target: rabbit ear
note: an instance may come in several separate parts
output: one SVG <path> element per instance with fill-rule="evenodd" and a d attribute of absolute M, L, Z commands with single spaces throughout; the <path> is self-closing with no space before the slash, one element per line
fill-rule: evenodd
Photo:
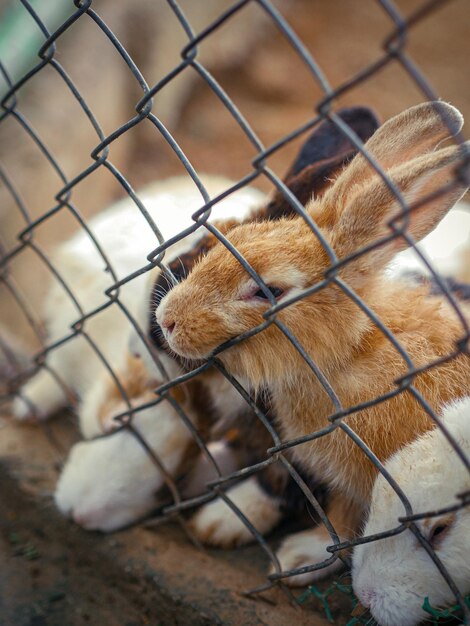
<path fill-rule="evenodd" d="M 456 178 L 456 169 L 470 149 L 470 141 L 460 146 L 453 146 L 423 155 L 390 170 L 388 175 L 401 192 L 406 203 L 411 206 L 408 224 L 405 217 L 399 218 L 403 213 L 401 206 L 396 197 L 380 177 L 376 176 L 356 192 L 350 202 L 344 209 L 332 230 L 331 241 L 333 248 L 340 258 L 346 257 L 363 248 L 393 233 L 388 223 L 395 218 L 394 225 L 398 227 L 406 227 L 405 233 L 418 241 L 431 232 L 449 210 L 468 188 L 468 183 Z M 395 254 L 409 246 L 404 236 L 397 237 L 359 257 L 352 265 L 352 279 L 361 274 L 360 270 L 380 267 L 388 263 Z"/>
<path fill-rule="evenodd" d="M 317 126 L 303 145 L 285 178 L 286 182 L 295 177 L 307 167 L 331 159 L 337 158 L 356 149 L 344 133 L 330 119 L 326 119 Z M 371 109 L 358 106 L 339 110 L 337 114 L 362 141 L 366 142 L 379 127 L 379 122 L 377 117 Z"/>
<path fill-rule="evenodd" d="M 454 107 L 444 102 L 435 101 L 422 103 L 403 112 L 387 121 L 380 128 L 365 145 L 365 149 L 380 165 L 385 172 L 398 165 L 404 163 L 433 150 L 444 140 L 456 135 L 461 129 L 463 125 L 463 118 L 460 112 Z M 359 153 L 325 196 L 325 204 L 339 212 L 350 199 L 352 193 L 377 175 L 374 169 L 363 155 Z"/>
<path fill-rule="evenodd" d="M 322 195 L 341 170 L 355 155 L 357 150 L 333 122 L 327 119 L 322 122 L 311 134 L 303 145 L 284 181 L 290 190 L 297 198 L 302 205 L 306 205 L 312 197 L 318 198 Z M 369 109 L 365 107 L 353 107 L 340 110 L 337 115 L 355 132 L 364 143 L 375 132 L 379 125 L 376 115 Z M 265 209 L 263 218 L 273 220 L 290 215 L 295 215 L 295 211 L 279 190 Z"/>

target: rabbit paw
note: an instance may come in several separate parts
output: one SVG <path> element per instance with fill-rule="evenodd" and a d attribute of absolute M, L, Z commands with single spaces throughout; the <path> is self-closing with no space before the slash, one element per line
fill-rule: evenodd
<path fill-rule="evenodd" d="M 240 517 L 220 498 L 201 507 L 191 520 L 191 527 L 196 536 L 205 544 L 224 548 L 243 545 L 255 540 L 253 535 Z M 278 502 L 262 490 L 256 478 L 252 477 L 228 490 L 227 495 L 230 499 L 243 513 L 262 535 L 268 534 L 281 519 L 281 514 Z"/>
<path fill-rule="evenodd" d="M 324 528 L 318 527 L 312 530 L 303 531 L 289 536 L 283 541 L 276 555 L 279 561 L 282 571 L 286 571 L 320 563 L 332 557 L 331 553 L 327 552 L 325 549 L 333 543 L 331 538 Z M 342 566 L 342 561 L 338 559 L 331 564 L 318 570 L 284 578 L 283 582 L 290 586 L 303 586 L 324 578 L 339 570 Z M 275 569 L 272 567 L 270 573 L 275 573 Z"/>
<path fill-rule="evenodd" d="M 12 404 L 12 414 L 14 419 L 20 422 L 29 422 L 40 421 L 44 420 L 46 416 L 42 415 L 40 411 L 36 411 L 32 404 L 22 397 L 18 395 L 14 400 Z"/>
<path fill-rule="evenodd" d="M 114 531 L 136 521 L 151 510 L 155 505 L 155 491 L 161 485 L 161 480 L 152 462 L 140 447 L 139 443 L 127 432 L 123 431 L 104 438 L 77 443 L 72 449 L 58 482 L 54 496 L 55 503 L 60 512 L 87 530 Z"/>
<path fill-rule="evenodd" d="M 43 421 L 67 404 L 68 400 L 62 388 L 48 371 L 43 368 L 22 387 L 20 393 L 13 402 L 12 410 L 13 416 L 17 421 Z"/>
<path fill-rule="evenodd" d="M 103 433 L 109 433 L 115 430 L 128 421 L 129 421 L 129 417 L 125 416 L 119 419 L 115 419 L 115 416 L 125 413 L 128 409 L 128 405 L 124 402 L 120 402 L 114 406 L 111 411 L 106 412 L 102 414 L 100 421 Z"/>
<path fill-rule="evenodd" d="M 140 440 L 129 430 L 123 429 L 93 440 L 80 442 L 72 448 L 57 485 L 55 496 L 55 502 L 60 511 L 88 530 L 113 531 L 136 521 L 152 511 L 158 503 L 155 493 L 164 485 L 164 477 L 157 468 L 153 459 L 142 446 Z M 169 403 L 162 403 L 140 412 L 136 419 L 136 427 L 169 474 L 174 477 L 186 452 L 191 436 L 190 432 Z"/>

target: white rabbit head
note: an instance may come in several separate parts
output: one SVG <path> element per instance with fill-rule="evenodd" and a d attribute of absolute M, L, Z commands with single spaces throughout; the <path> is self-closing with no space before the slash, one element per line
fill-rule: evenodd
<path fill-rule="evenodd" d="M 383 626 L 414 626 L 427 615 L 422 607 L 424 600 L 428 598 L 432 606 L 439 607 L 455 604 L 455 596 L 429 555 L 411 530 L 407 529 L 400 534 L 355 547 L 353 558 L 353 581 L 354 591 L 363 605 L 369 608 L 375 619 Z M 416 513 L 443 509 L 459 502 L 457 495 L 470 490 L 470 473 L 438 427 L 398 451 L 386 464 L 386 468 L 404 491 Z M 470 506 L 418 521 L 417 526 L 432 547 L 463 596 L 470 591 Z M 383 476 L 379 474 L 374 487 L 369 517 L 364 530 L 365 537 L 399 526 L 398 518 L 405 516 L 403 504 Z M 470 452 L 470 397 L 447 406 L 441 418 L 460 447 L 468 456 Z"/>

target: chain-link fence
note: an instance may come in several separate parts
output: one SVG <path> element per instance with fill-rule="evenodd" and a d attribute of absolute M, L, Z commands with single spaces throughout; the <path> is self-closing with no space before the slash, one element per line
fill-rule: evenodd
<path fill-rule="evenodd" d="M 266 582 L 248 593 L 255 595 L 279 585 L 292 600 L 289 582 L 302 574 L 306 582 L 320 569 L 349 565 L 348 548 L 409 533 L 433 561 L 443 588 L 449 589 L 467 622 L 469 615 L 465 584 L 453 577 L 425 526 L 446 516 L 445 534 L 470 502 L 470 491 L 459 492 L 457 503 L 435 511 L 434 503 L 419 509 L 381 461 L 385 462 L 351 425 L 351 418 L 406 396 L 408 411 L 431 416 L 417 421 L 415 435 L 427 431 L 434 420 L 442 429 L 465 473 L 470 471 L 467 454 L 439 418 L 443 403 L 465 395 L 468 384 L 468 327 L 464 304 L 465 284 L 442 277 L 416 248 L 410 224 L 421 208 L 455 196 L 469 184 L 467 146 L 448 111 L 435 106 L 433 116 L 440 129 L 432 147 L 449 135 L 461 148 L 454 158 L 451 177 L 439 178 L 438 168 L 425 173 L 440 183 L 416 196 L 407 194 L 406 182 L 390 175 L 386 151 L 363 149 L 378 124 L 370 109 L 337 110 L 339 98 L 379 77 L 392 63 L 420 90 L 420 100 L 438 100 L 437 95 L 407 52 L 416 28 L 452 3 L 434 0 L 421 4 L 406 19 L 392 1 L 376 0 L 375 5 L 386 14 L 390 29 L 380 57 L 334 88 L 306 42 L 302 42 L 284 17 L 292 8 L 289 2 L 247 0 L 201 9 L 196 29 L 184 4 L 169 0 L 156 6 L 173 20 L 161 40 L 160 54 L 176 47 L 174 65 L 160 64 L 158 80 L 151 83 L 140 66 L 141 47 L 121 44 L 124 34 L 101 18 L 99 2 L 58 3 L 44 16 L 38 3 L 24 0 L 8 7 L 8 32 L 23 32 L 14 61 L 1 58 L 2 108 L 1 125 L 9 142 L 2 145 L 3 225 L 1 248 L 1 282 L 6 316 L 0 339 L 4 378 L 2 402 L 13 401 L 17 417 L 37 420 L 77 401 L 83 434 L 98 441 L 116 441 L 121 432 L 138 442 L 137 457 L 119 459 L 124 478 L 128 462 L 127 491 L 148 478 L 144 465 L 150 458 L 149 495 L 125 517 L 116 516 L 115 528 L 155 511 L 157 521 L 171 519 L 180 523 L 193 541 L 223 546 L 257 541 L 273 565 Z M 206 359 L 187 360 L 171 351 L 155 319 L 155 309 L 162 299 L 218 241 L 238 263 L 265 307 L 262 323 L 235 333 Z M 312 117 L 267 145 L 210 69 L 216 56 L 240 56 L 245 35 L 247 51 L 276 32 L 289 46 L 302 73 L 306 71 L 323 95 L 312 103 Z M 401 363 L 392 389 L 344 403 L 345 393 L 330 380 L 328 362 L 318 362 L 296 327 L 286 322 L 282 313 L 331 289 L 346 300 Z M 417 354 L 399 326 L 389 327 L 367 296 L 343 279 L 345 269 L 358 267 L 358 261 L 396 241 L 405 242 L 428 269 L 423 288 L 440 293 L 453 320 L 453 336 L 432 362 L 416 362 L 410 354 Z M 339 431 L 372 469 L 363 475 L 382 474 L 400 500 L 403 511 L 392 524 L 361 538 L 359 520 L 346 519 L 354 532 L 344 534 L 330 518 L 333 497 L 328 472 L 312 471 L 302 450 L 307 442 L 334 441 Z M 400 211 L 377 238 L 340 256 L 324 233 L 325 224 L 308 209 L 311 197 L 331 198 L 332 182 L 357 153 L 364 155 L 363 168 L 393 196 Z M 255 339 L 275 330 L 288 360 L 293 349 L 320 394 L 329 399 L 330 412 L 321 428 L 292 428 L 265 378 L 254 395 L 249 371 L 236 376 L 224 356 L 243 344 L 256 351 Z M 232 240 L 230 227 L 262 220 L 285 225 L 284 216 L 310 230 L 312 248 L 320 244 L 326 260 L 320 276 L 288 294 L 260 275 L 242 240 Z M 196 78 L 218 103 L 252 153 L 236 171 L 246 172 L 235 181 L 203 176 L 178 141 L 177 121 Z M 327 532 L 329 546 L 322 562 L 309 562 L 303 548 L 295 558 L 274 550 L 266 534 L 289 514 L 298 519 L 307 511 Z M 155 134 L 160 150 L 181 169 L 182 176 L 138 192 L 120 166 Z M 96 67 L 82 66 L 77 81 L 73 80 L 75 56 L 63 64 L 70 35 L 85 22 L 93 25 L 97 51 Z M 112 182 L 112 196 L 127 196 L 108 216 L 90 218 L 105 199 L 91 194 L 86 185 L 99 175 Z M 437 399 L 417 382 L 427 373 L 450 380 L 455 362 L 460 382 Z M 303 147 L 284 179 L 270 166 L 270 158 L 302 139 Z M 31 117 L 36 115 L 35 92 L 48 89 L 47 116 L 34 119 L 57 148 L 53 150 L 22 109 L 22 94 Z M 106 100 L 106 86 L 118 76 L 127 82 L 127 103 L 120 111 Z M 101 119 L 80 84 L 89 71 L 97 77 L 97 91 L 105 103 Z M 147 150 L 133 174 L 144 168 L 158 180 L 166 170 L 156 151 Z M 106 521 L 91 520 L 78 501 L 62 505 L 58 505 L 84 526 L 106 528 Z M 66 155 L 81 152 L 81 135 L 91 131 L 92 152 L 81 161 L 56 158 L 58 146 L 68 144 Z M 32 359 L 22 357 L 16 343 L 23 340 L 41 345 Z M 75 229 L 80 233 L 59 254 L 49 251 Z M 142 20 L 142 40 L 145 47 L 153 27 Z M 67 121 L 57 128 L 71 135 L 55 137 L 55 115 Z M 382 434 L 405 443 L 413 438 L 386 430 Z M 59 82 L 69 100 L 57 101 L 53 93 Z M 79 454 L 69 459 L 67 480 L 79 479 L 71 469 Z M 38 312 L 39 300 L 46 299 L 47 323 Z M 239 28 L 228 46 L 230 24 L 239 20 Z M 25 169 L 24 158 L 32 145 L 36 155 Z M 76 37 L 75 51 L 86 48 L 88 39 Z M 108 65 L 108 55 L 120 60 L 115 73 Z M 90 469 L 105 451 L 100 447 L 94 461 L 81 460 Z M 268 200 L 255 186 L 267 186 L 273 191 Z M 222 156 L 214 153 L 212 172 Z M 221 34 L 222 43 L 208 47 Z M 204 325 L 217 324 L 209 315 Z M 174 45 L 182 35 L 187 43 Z"/>

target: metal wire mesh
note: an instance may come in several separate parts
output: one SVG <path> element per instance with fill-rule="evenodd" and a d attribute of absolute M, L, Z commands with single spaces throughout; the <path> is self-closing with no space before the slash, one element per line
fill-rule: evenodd
<path fill-rule="evenodd" d="M 41 368 L 46 368 L 74 403 L 75 393 L 48 362 L 48 355 L 79 336 L 90 346 L 118 388 L 126 408 L 115 418 L 137 438 L 164 477 L 172 500 L 160 509 L 159 517 L 175 519 L 190 533 L 184 513 L 219 496 L 243 522 L 271 560 L 275 571 L 253 594 L 279 584 L 290 595 L 283 579 L 325 567 L 337 559 L 341 549 L 411 530 L 435 563 L 468 620 L 469 611 L 454 581 L 415 522 L 437 512 L 415 512 L 405 494 L 361 438 L 345 423 L 344 418 L 406 391 L 412 395 L 438 425 L 443 426 L 413 382 L 423 368 L 416 367 L 399 341 L 339 275 L 339 269 L 371 249 L 367 248 L 339 261 L 302 204 L 268 163 L 271 156 L 327 119 L 351 142 L 395 195 L 403 210 L 390 226 L 389 239 L 403 237 L 414 248 L 414 243 L 407 230 L 410 215 L 418 206 L 408 206 L 397 187 L 376 160 L 364 150 L 362 141 L 334 110 L 338 98 L 372 80 L 390 64 L 397 62 L 427 100 L 439 98 L 409 55 L 407 46 L 416 25 L 448 2 L 433 0 L 424 3 L 406 20 L 391 0 L 375 0 L 390 20 L 390 33 L 383 44 L 383 56 L 334 89 L 306 45 L 300 40 L 274 2 L 267 0 L 239 0 L 196 33 L 176 0 L 166 0 L 188 41 L 180 51 L 180 61 L 155 84 L 149 85 L 130 53 L 97 11 L 92 0 L 73 2 L 51 31 L 38 14 L 33 1 L 21 0 L 23 10 L 33 22 L 42 39 L 33 66 L 13 78 L 0 62 L 0 72 L 3 85 L 1 124 L 14 123 L 16 132 L 25 132 L 60 180 L 53 207 L 42 207 L 37 217 L 24 203 L 13 173 L 0 168 L 0 179 L 23 223 L 13 245 L 1 242 L 1 283 L 42 346 L 33 359 L 34 367 L 22 367 L 4 338 L 0 338 L 0 349 L 15 375 L 10 377 L 8 388 L 0 399 L 5 403 L 19 393 L 21 383 Z M 270 294 L 270 305 L 263 324 L 221 346 L 209 360 L 175 378 L 168 375 L 164 363 L 155 356 L 146 328 L 141 328 L 121 296 L 124 286 L 157 267 L 171 277 L 172 273 L 165 263 L 166 248 L 199 229 L 207 231 L 229 249 L 262 290 L 267 285 L 219 229 L 208 221 L 213 207 L 236 191 L 263 178 L 310 227 L 314 237 L 319 238 L 332 263 L 322 281 L 280 305 Z M 324 95 L 315 104 L 312 118 L 271 145 L 264 145 L 247 118 L 200 59 L 200 46 L 249 6 L 255 6 L 284 37 L 295 53 L 299 66 L 306 68 Z M 289 328 L 277 317 L 280 310 L 328 285 L 335 285 L 362 309 L 402 357 L 408 369 L 391 393 L 357 406 L 343 406 L 335 390 Z M 407 511 L 394 529 L 376 535 L 342 543 L 318 501 L 286 454 L 291 448 L 327 435 L 338 428 L 343 430 L 392 485 Z M 290 441 L 283 441 L 272 425 L 272 417 L 266 415 L 266 409 L 224 367 L 216 356 L 231 346 L 266 329 L 273 324 L 299 352 L 331 400 L 335 410 L 328 427 Z M 255 151 L 246 175 L 214 198 L 210 196 L 198 171 L 158 115 L 159 94 L 183 72 L 194 71 L 221 103 Z M 269 543 L 225 492 L 229 486 L 274 464 L 282 465 L 331 534 L 330 558 L 323 563 L 284 571 Z M 214 368 L 238 390 L 254 415 L 264 425 L 272 441 L 265 459 L 224 476 L 203 438 L 172 390 Z M 200 209 L 193 214 L 194 225 L 167 242 L 138 194 L 112 160 L 113 147 L 128 132 L 149 122 L 154 133 L 160 134 L 200 193 Z M 132 76 L 138 91 L 131 117 L 106 133 L 79 89 L 60 62 L 59 48 L 66 45 L 66 33 L 87 19 L 100 31 L 104 46 L 112 46 L 123 62 L 122 71 Z M 124 277 L 117 271 L 74 200 L 75 190 L 98 170 L 106 170 L 135 205 L 135 212 L 145 219 L 156 240 L 153 249 L 143 251 L 141 268 Z M 96 139 L 89 164 L 70 178 L 21 109 L 21 89 L 39 79 L 48 70 L 55 72 L 89 122 Z M 204 494 L 189 498 L 182 496 L 177 481 L 132 422 L 139 412 L 163 402 L 169 403 L 190 430 L 198 447 L 210 460 L 219 478 L 209 483 Z M 119 374 L 87 331 L 87 323 L 111 307 L 118 307 L 155 357 L 162 378 L 153 400 L 137 406 L 133 404 Z M 65 279 L 48 251 L 39 243 L 37 233 L 59 214 L 68 213 L 89 239 L 101 259 L 104 273 L 110 278 L 101 306 L 85 311 L 76 293 L 76 286 Z M 39 316 L 15 279 L 14 265 L 29 253 L 31 271 L 40 264 L 65 291 L 77 314 L 69 333 L 50 343 Z M 462 335 L 453 354 L 444 355 L 437 363 L 429 363 L 424 369 L 432 368 L 463 353 L 468 354 L 469 326 L 449 285 L 429 266 L 431 275 L 453 307 L 462 323 Z M 469 180 L 469 155 L 464 155 L 455 179 Z M 447 432 L 451 444 L 470 472 L 470 462 Z M 470 505 L 470 492 L 460 495 L 462 507 Z"/>

